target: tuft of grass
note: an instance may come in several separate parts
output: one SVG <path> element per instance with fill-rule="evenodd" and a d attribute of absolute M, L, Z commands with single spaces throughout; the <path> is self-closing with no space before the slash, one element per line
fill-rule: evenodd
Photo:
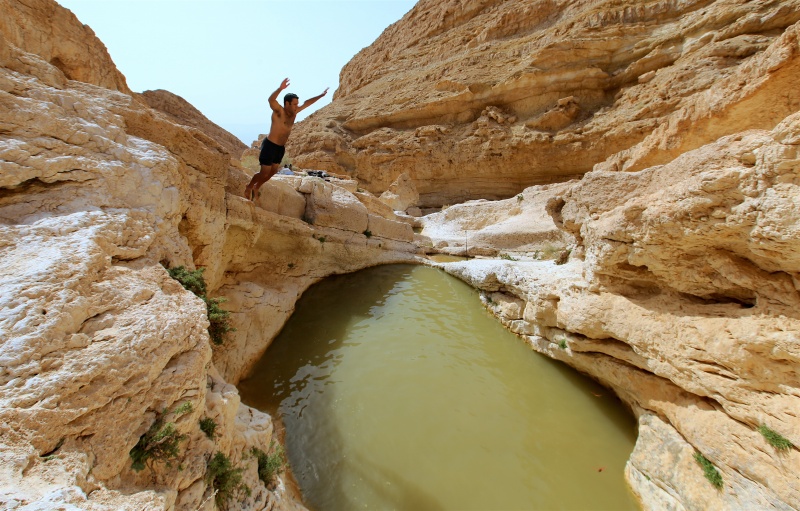
<path fill-rule="evenodd" d="M 370 230 L 366 230 L 362 233 L 368 238 L 371 238 L 372 234 Z"/>
<path fill-rule="evenodd" d="M 518 194 L 516 197 L 518 203 L 521 203 L 524 199 L 524 198 L 523 194 Z"/>
<path fill-rule="evenodd" d="M 289 262 L 291 263 L 288 263 L 288 268 L 291 269 L 295 267 L 295 264 L 293 262 Z"/>
<path fill-rule="evenodd" d="M 558 343 L 558 345 L 561 349 L 566 350 L 567 348 L 567 343 L 565 339 L 561 339 Z"/>
<path fill-rule="evenodd" d="M 321 236 L 316 238 L 320 243 L 324 244 L 326 240 L 326 238 L 325 236 Z"/>
<path fill-rule="evenodd" d="M 170 413 L 165 409 L 156 419 L 146 433 L 142 435 L 137 443 L 128 454 L 133 461 L 132 469 L 138 472 L 147 467 L 152 471 L 154 463 L 165 463 L 167 467 L 171 467 L 172 461 L 177 459 L 180 453 L 180 443 L 187 439 L 186 435 L 179 434 L 174 423 L 166 421 L 165 417 Z M 186 402 L 174 410 L 171 414 L 178 417 L 192 410 L 191 402 Z"/>
<path fill-rule="evenodd" d="M 717 489 L 721 489 L 723 486 L 723 480 L 721 475 L 716 467 L 704 456 L 699 452 L 695 452 L 694 457 L 696 461 L 702 468 L 706 479 Z"/>
<path fill-rule="evenodd" d="M 519 260 L 510 255 L 508 254 L 504 253 L 500 255 L 501 260 L 502 259 L 512 261 L 516 261 Z"/>
<path fill-rule="evenodd" d="M 767 426 L 762 424 L 757 429 L 771 446 L 780 451 L 788 450 L 794 447 L 793 443 L 789 440 Z"/>
<path fill-rule="evenodd" d="M 214 456 L 208 461 L 206 475 L 206 480 L 211 487 L 216 491 L 215 500 L 218 506 L 222 507 L 228 500 L 241 491 L 248 495 L 250 494 L 250 488 L 246 485 L 242 483 L 242 468 L 234 468 L 229 458 L 221 452 L 216 452 Z"/>
<path fill-rule="evenodd" d="M 173 413 L 177 417 L 193 412 L 193 406 L 190 401 L 186 401 L 176 408 Z"/>
<path fill-rule="evenodd" d="M 283 471 L 285 463 L 284 449 L 280 444 L 276 444 L 272 441 L 269 448 L 270 455 L 255 447 L 251 448 L 251 453 L 257 460 L 259 478 L 269 489 L 274 478 Z"/>
<path fill-rule="evenodd" d="M 170 276 L 179 282 L 186 289 L 192 292 L 206 303 L 208 317 L 210 325 L 208 331 L 212 341 L 216 345 L 222 345 L 228 332 L 236 331 L 236 329 L 230 326 L 230 312 L 221 308 L 219 305 L 227 300 L 223 297 L 213 298 L 207 298 L 207 290 L 203 275 L 204 268 L 199 268 L 192 271 L 188 270 L 183 266 L 179 266 L 167 270 Z"/>
<path fill-rule="evenodd" d="M 206 417 L 199 421 L 199 425 L 201 430 L 208 438 L 213 440 L 215 435 L 217 424 L 213 418 Z"/>

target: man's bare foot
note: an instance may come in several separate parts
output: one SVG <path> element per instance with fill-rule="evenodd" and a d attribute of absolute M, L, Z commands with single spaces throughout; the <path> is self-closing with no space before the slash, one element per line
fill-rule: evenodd
<path fill-rule="evenodd" d="M 248 185 L 245 190 L 244 194 L 246 199 L 252 202 L 254 198 L 254 193 L 253 188 Z"/>

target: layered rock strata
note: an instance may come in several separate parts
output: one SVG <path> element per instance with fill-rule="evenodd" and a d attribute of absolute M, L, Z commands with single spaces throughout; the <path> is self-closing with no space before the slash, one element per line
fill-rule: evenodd
<path fill-rule="evenodd" d="M 0 503 L 5 507 L 104 509 L 212 509 L 216 506 L 207 464 L 215 453 L 226 454 L 250 488 L 225 503 L 244 509 L 292 509 L 298 507 L 280 482 L 268 487 L 259 480 L 252 448 L 267 450 L 273 438 L 271 418 L 242 404 L 234 385 L 262 354 L 306 287 L 327 275 L 390 262 L 421 262 L 418 250 L 481 258 L 441 266 L 485 292 L 486 306 L 539 351 L 593 376 L 616 391 L 639 418 L 639 437 L 625 474 L 645 509 L 797 509 L 800 503 L 797 372 L 800 356 L 798 226 L 800 188 L 797 4 L 792 1 L 557 2 L 423 1 L 348 65 L 334 103 L 296 128 L 295 163 L 349 173 L 362 180 L 277 175 L 253 204 L 240 197 L 249 176 L 236 161 L 237 146 L 166 92 L 156 107 L 129 91 L 101 43 L 68 12 L 49 0 L 0 1 L 0 253 L 5 264 L 0 269 Z M 204 267 L 211 297 L 225 296 L 235 330 L 220 347 L 210 345 L 204 303 L 167 276 L 165 266 Z M 133 471 L 130 451 L 157 420 L 169 421 L 183 438 L 175 463 Z M 423 205 L 455 204 L 419 220 L 393 213 L 414 201 L 415 188 Z M 699 452 L 721 472 L 722 489 L 714 489 L 693 457 Z M 756 429 L 767 426 L 794 445 L 778 451 Z M 211 439 L 199 429 L 199 419 L 213 419 L 218 428 Z M 454 204 L 475 196 L 510 198 Z M 382 200 L 376 195 L 398 182 Z"/>
<path fill-rule="evenodd" d="M 549 215 L 552 229 L 573 235 L 571 259 L 564 265 L 546 260 L 526 246 L 507 252 L 514 261 L 500 259 L 447 263 L 443 268 L 484 291 L 485 303 L 509 328 L 523 337 L 538 351 L 583 371 L 610 387 L 634 410 L 639 420 L 639 436 L 625 474 L 645 509 L 794 509 L 800 506 L 800 425 L 797 369 L 800 365 L 800 265 L 797 260 L 800 218 L 800 114 L 796 113 L 770 131 L 753 130 L 739 133 L 686 153 L 667 164 L 625 173 L 598 170 L 587 174 L 580 182 L 554 187 L 532 187 L 523 192 L 536 206 L 523 211 L 512 201 L 505 201 L 508 213 L 536 224 Z M 457 228 L 473 229 L 476 238 L 497 236 L 507 219 L 494 220 L 485 202 L 461 204 Z M 444 214 L 428 217 L 422 234 L 432 236 L 432 245 L 453 250 L 453 240 L 438 235 L 456 222 Z M 723 477 L 721 490 L 711 485 L 693 456 L 698 452 L 708 459 Z M 766 425 L 796 446 L 778 450 L 758 430 Z"/>
<path fill-rule="evenodd" d="M 128 90 L 101 43 L 66 10 L 48 0 L 3 1 L 0 44 L 0 255 L 0 455 L 0 507 L 110 510 L 171 509 L 215 509 L 215 486 L 207 468 L 212 457 L 221 452 L 242 475 L 242 485 L 235 494 L 218 496 L 220 506 L 241 509 L 298 509 L 280 481 L 268 488 L 259 478 L 254 448 L 267 452 L 273 439 L 271 417 L 241 403 L 234 384 L 262 354 L 306 287 L 325 276 L 387 262 L 415 262 L 412 226 L 350 181 L 279 177 L 267 184 L 255 205 L 240 197 L 249 177 L 237 163 L 224 132 L 158 112 Z M 205 304 L 167 275 L 165 267 L 203 267 L 210 297 L 225 296 L 234 331 L 221 346 L 211 348 Z M 171 464 L 150 460 L 143 471 L 135 471 L 130 453 L 154 424 L 170 424 L 179 449 Z M 210 435 L 200 430 L 200 419 L 213 420 L 217 429 Z"/>
<path fill-rule="evenodd" d="M 247 148 L 245 144 L 233 135 L 215 124 L 183 98 L 168 91 L 159 89 L 160 90 L 149 90 L 142 93 L 137 97 L 151 107 L 165 114 L 174 122 L 198 129 L 215 139 L 237 162 Z"/>
<path fill-rule="evenodd" d="M 298 165 L 353 175 L 370 191 L 381 194 L 403 172 L 410 176 L 420 193 L 422 206 L 439 206 L 477 199 L 509 198 L 528 186 L 577 178 L 597 165 L 606 169 L 636 170 L 666 162 L 684 152 L 746 128 L 770 128 L 800 107 L 795 81 L 798 74 L 797 30 L 800 8 L 798 1 L 747 2 L 735 0 L 666 0 L 631 3 L 614 0 L 421 0 L 403 19 L 386 29 L 374 44 L 360 52 L 343 68 L 334 101 L 302 123 L 288 147 Z"/>

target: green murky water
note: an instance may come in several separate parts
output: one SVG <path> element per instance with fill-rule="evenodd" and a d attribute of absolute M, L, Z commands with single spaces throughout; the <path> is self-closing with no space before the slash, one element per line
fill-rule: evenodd
<path fill-rule="evenodd" d="M 421 266 L 391 265 L 327 279 L 309 289 L 298 302 L 297 309 L 253 373 L 239 387 L 245 403 L 273 414 L 279 412 L 285 425 L 288 459 L 308 505 L 315 510 L 634 510 L 638 508 L 624 481 L 623 468 L 635 442 L 635 421 L 609 391 L 564 366 L 532 351 L 523 341 L 504 329 L 481 305 L 476 290 L 439 270 Z"/>

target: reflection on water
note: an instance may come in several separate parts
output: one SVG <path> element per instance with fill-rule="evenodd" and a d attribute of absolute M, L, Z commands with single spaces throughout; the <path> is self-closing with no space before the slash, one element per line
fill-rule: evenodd
<path fill-rule="evenodd" d="M 431 254 L 427 256 L 431 261 L 439 263 L 443 263 L 464 261 L 470 259 L 463 256 L 457 256 L 446 254 Z"/>
<path fill-rule="evenodd" d="M 482 308 L 475 290 L 441 271 L 423 266 L 391 265 L 327 279 L 306 291 L 296 310 L 251 377 L 239 385 L 245 403 L 271 413 L 280 412 L 286 428 L 287 455 L 308 505 L 318 511 L 366 509 L 427 510 L 615 510 L 638 509 L 623 480 L 623 469 L 635 441 L 635 421 L 606 390 L 559 363 L 535 353 Z"/>

